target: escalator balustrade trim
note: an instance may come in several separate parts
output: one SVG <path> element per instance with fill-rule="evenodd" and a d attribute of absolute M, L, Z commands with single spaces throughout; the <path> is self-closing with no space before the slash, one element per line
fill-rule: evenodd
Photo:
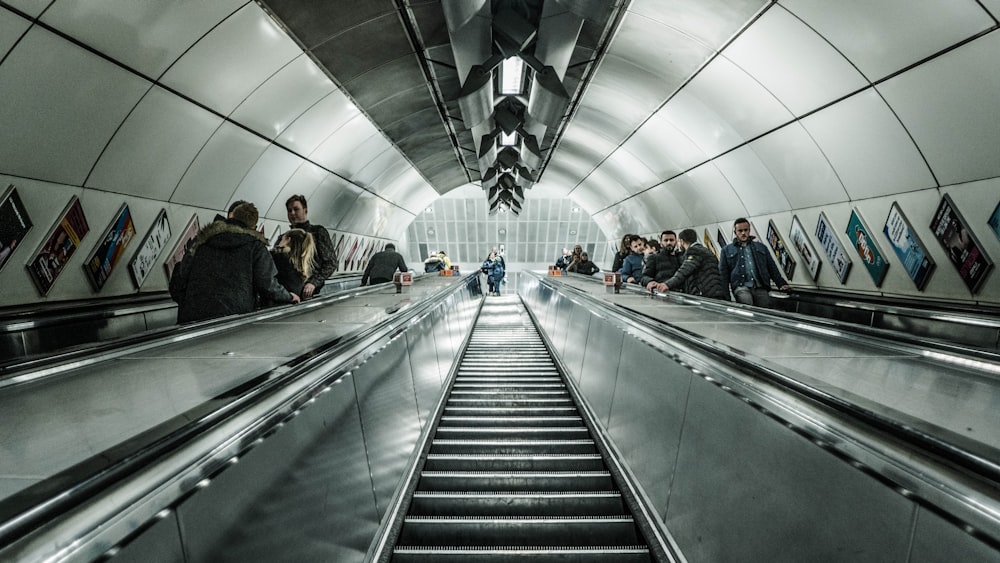
<path fill-rule="evenodd" d="M 640 530 L 541 337 L 518 298 L 508 297 L 486 300 L 444 406 L 392 552 L 392 562 L 492 562 L 509 560 L 604 562 L 648 562 L 654 560 Z"/>

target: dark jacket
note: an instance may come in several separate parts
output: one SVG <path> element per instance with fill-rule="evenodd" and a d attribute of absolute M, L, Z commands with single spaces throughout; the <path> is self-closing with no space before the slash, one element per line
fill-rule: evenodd
<path fill-rule="evenodd" d="M 747 282 L 752 282 L 752 278 L 746 263 L 744 252 L 744 246 L 735 238 L 732 243 L 725 246 L 720 253 L 719 268 L 722 278 L 728 282 L 731 289 L 747 285 Z M 771 288 L 771 279 L 779 287 L 788 285 L 768 249 L 763 243 L 756 241 L 752 235 L 748 241 L 752 254 L 757 281 L 765 288 Z"/>
<path fill-rule="evenodd" d="M 338 269 L 338 257 L 328 230 L 321 225 L 314 225 L 307 221 L 303 223 L 291 225 L 291 228 L 299 228 L 305 230 L 313 235 L 315 247 L 314 267 L 312 273 L 305 283 L 312 283 L 315 287 L 314 295 L 317 295 L 327 279 Z"/>
<path fill-rule="evenodd" d="M 373 283 L 383 283 L 387 281 L 392 281 L 393 276 L 397 269 L 401 272 L 407 272 L 408 268 L 400 254 L 393 250 L 383 250 L 373 255 L 370 260 L 363 274 L 361 282 L 362 286 L 368 285 L 369 281 Z"/>
<path fill-rule="evenodd" d="M 720 276 L 717 259 L 711 251 L 699 243 L 690 245 L 683 256 L 682 262 L 676 273 L 665 282 L 669 289 L 674 291 L 682 289 L 685 293 L 729 301 L 729 293 Z"/>
<path fill-rule="evenodd" d="M 644 287 L 652 281 L 663 282 L 673 276 L 679 268 L 682 261 L 683 252 L 676 252 L 668 254 L 665 249 L 657 253 L 649 255 L 646 260 L 640 283 Z"/>
<path fill-rule="evenodd" d="M 178 322 L 182 323 L 252 312 L 260 297 L 276 303 L 289 303 L 293 298 L 277 281 L 275 265 L 260 233 L 244 227 L 234 220 L 212 222 L 196 236 L 188 252 L 175 270 L 168 285 L 171 296 L 178 304 Z"/>
<path fill-rule="evenodd" d="M 624 259 L 631 254 L 631 250 L 627 247 L 615 253 L 611 270 L 613 272 L 619 272 L 623 266 Z"/>
<path fill-rule="evenodd" d="M 584 262 L 577 262 L 569 265 L 566 270 L 572 272 L 587 275 L 592 275 L 600 271 L 600 268 L 592 261 L 588 260 Z"/>
<path fill-rule="evenodd" d="M 296 269 L 288 253 L 277 251 L 273 251 L 271 255 L 277 271 L 277 280 L 287 291 L 301 296 L 305 282 L 305 278 L 301 272 Z"/>
<path fill-rule="evenodd" d="M 498 257 L 494 260 L 487 258 L 482 265 L 481 269 L 493 283 L 498 283 L 505 276 L 505 263 L 502 257 Z"/>

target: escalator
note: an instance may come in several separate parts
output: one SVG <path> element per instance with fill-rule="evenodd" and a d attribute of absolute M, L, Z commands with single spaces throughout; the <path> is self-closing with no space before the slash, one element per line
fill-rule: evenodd
<path fill-rule="evenodd" d="M 518 297 L 487 298 L 475 326 L 422 467 L 392 553 L 393 562 L 490 561 L 599 561 L 646 562 L 656 560 L 615 480 L 544 343 Z"/>

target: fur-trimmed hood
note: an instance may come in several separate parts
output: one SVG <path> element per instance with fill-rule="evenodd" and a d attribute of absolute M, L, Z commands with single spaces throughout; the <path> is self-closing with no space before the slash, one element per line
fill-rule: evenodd
<path fill-rule="evenodd" d="M 195 238 L 188 252 L 193 256 L 201 246 L 206 244 L 221 248 L 234 248 L 254 243 L 257 239 L 266 246 L 267 242 L 264 235 L 255 230 L 247 228 L 232 219 L 220 221 L 215 221 L 203 228 Z"/>

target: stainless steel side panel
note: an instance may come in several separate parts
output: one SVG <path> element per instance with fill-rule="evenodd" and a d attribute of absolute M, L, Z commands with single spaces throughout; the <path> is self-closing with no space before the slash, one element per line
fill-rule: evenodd
<path fill-rule="evenodd" d="M 577 353 L 583 356 L 583 365 L 579 384 L 600 422 L 607 428 L 610 415 L 612 400 L 621 361 L 624 335 L 622 330 L 610 324 L 607 320 L 594 317 L 591 321 L 585 347 L 574 351 L 574 346 L 567 344 L 567 354 Z M 626 361 L 623 369 L 629 369 L 629 360 Z"/>
<path fill-rule="evenodd" d="M 115 563 L 171 563 L 185 560 L 178 532 L 178 524 L 176 513 L 171 512 L 152 526 L 134 541 L 123 548 L 114 558 Z"/>
<path fill-rule="evenodd" d="M 383 516 L 407 463 L 420 432 L 420 423 L 417 413 L 416 399 L 405 337 L 397 337 L 389 343 L 354 372 L 358 403 L 360 408 L 364 438 L 374 486 L 379 518 Z"/>
<path fill-rule="evenodd" d="M 692 376 L 691 372 L 645 343 L 628 337 L 622 347 L 622 368 L 618 375 L 608 430 L 614 442 L 635 475 L 644 486 L 645 492 L 657 509 L 659 518 L 664 518 L 678 453 Z"/>
<path fill-rule="evenodd" d="M 924 508 L 920 509 L 917 515 L 912 548 L 908 563 L 939 563 L 944 561 L 963 562 L 988 562 L 997 560 L 997 552 L 984 543 Z"/>
<path fill-rule="evenodd" d="M 905 560 L 915 508 L 906 498 L 816 446 L 793 431 L 701 378 L 693 378 L 676 469 L 666 513 L 666 524 L 690 561 L 758 561 L 781 562 L 822 561 L 880 562 Z"/>
<path fill-rule="evenodd" d="M 410 327 L 406 334 L 409 357 L 419 419 L 422 428 L 426 425 L 440 397 L 443 379 L 442 372 L 446 373 L 448 369 L 441 369 L 437 352 L 435 338 L 432 328 L 432 316 L 427 316 L 418 323 Z"/>

